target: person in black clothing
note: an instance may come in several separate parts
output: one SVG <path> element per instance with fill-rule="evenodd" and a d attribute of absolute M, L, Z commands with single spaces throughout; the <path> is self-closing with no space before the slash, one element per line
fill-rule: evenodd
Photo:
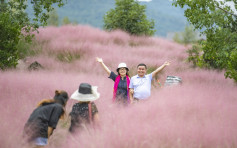
<path fill-rule="evenodd" d="M 96 61 L 100 63 L 105 71 L 106 71 L 109 76 L 109 78 L 113 80 L 115 83 L 114 82 L 113 97 L 113 101 L 119 103 L 126 105 L 131 103 L 130 95 L 129 94 L 129 90 L 130 78 L 128 72 L 129 70 L 126 64 L 127 63 L 120 63 L 118 66 L 117 70 L 116 70 L 118 74 L 116 74 L 107 67 L 103 62 L 102 58 L 98 58 L 97 56 Z"/>
<path fill-rule="evenodd" d="M 61 91 L 55 90 L 55 95 L 53 99 L 45 99 L 39 102 L 36 109 L 33 111 L 24 127 L 24 135 L 29 143 L 34 145 L 37 147 L 43 146 L 47 145 L 48 141 L 48 139 L 52 134 L 54 129 L 56 129 L 57 124 L 60 118 L 64 118 L 63 117 L 65 113 L 65 107 L 69 97 L 68 96 L 67 92 L 63 91 Z"/>
<path fill-rule="evenodd" d="M 71 119 L 71 124 L 69 130 L 71 133 L 75 133 L 75 131 L 83 129 L 83 127 L 85 127 L 90 124 L 97 123 L 99 119 L 98 110 L 94 102 L 91 102 L 98 99 L 100 95 L 97 91 L 97 86 L 91 86 L 90 84 L 86 83 L 81 83 L 78 90 L 77 90 L 71 95 L 71 99 L 74 99 L 80 102 L 74 104 L 72 108 L 72 110 L 69 115 L 70 115 Z"/>

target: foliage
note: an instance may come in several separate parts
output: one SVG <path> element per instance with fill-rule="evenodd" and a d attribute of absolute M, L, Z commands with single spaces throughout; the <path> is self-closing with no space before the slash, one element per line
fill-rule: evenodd
<path fill-rule="evenodd" d="M 182 34 L 183 38 L 183 42 L 186 46 L 188 44 L 195 43 L 197 40 L 197 33 L 193 30 L 193 26 L 187 26 L 186 25 L 185 30 Z"/>
<path fill-rule="evenodd" d="M 66 25 L 71 23 L 68 17 L 64 17 L 62 21 L 62 25 Z"/>
<path fill-rule="evenodd" d="M 179 43 L 187 45 L 189 44 L 196 43 L 197 41 L 197 32 L 195 32 L 193 26 L 190 26 L 186 25 L 185 28 L 184 32 L 179 33 L 175 33 L 174 37 L 173 38 L 174 41 Z"/>
<path fill-rule="evenodd" d="M 199 44 L 195 44 L 197 45 L 193 45 L 192 49 L 187 50 L 188 56 L 188 62 L 192 62 L 193 66 L 193 67 L 197 67 L 198 65 L 199 60 L 200 62 L 199 56 L 200 58 L 200 48 Z"/>
<path fill-rule="evenodd" d="M 47 25 L 50 26 L 59 26 L 59 17 L 57 12 L 55 8 L 54 10 L 52 10 L 49 14 L 49 18 L 47 20 Z"/>
<path fill-rule="evenodd" d="M 149 21 L 146 16 L 145 13 L 146 6 L 144 5 L 140 5 L 137 1 L 133 0 L 116 0 L 115 6 L 116 5 L 115 9 L 110 9 L 112 10 L 108 11 L 104 17 L 104 29 L 111 31 L 112 30 L 120 29 L 134 35 L 146 35 L 150 36 L 155 34 L 154 26 L 154 20 Z"/>
<path fill-rule="evenodd" d="M 25 11 L 27 7 L 27 0 L 10 0 L 6 2 L 2 1 L 1 0 L 0 9 L 0 64 L 0 69 L 4 70 L 8 68 L 11 68 L 16 67 L 18 61 L 20 57 L 19 52 L 17 48 L 20 38 L 22 38 L 27 42 L 31 42 L 33 35 L 30 33 L 38 29 L 39 25 L 45 25 L 48 18 L 49 17 L 48 12 L 52 11 L 53 9 L 52 4 L 57 3 L 58 3 L 58 7 L 63 5 L 63 0 L 31 0 L 32 5 L 33 3 L 34 16 L 35 16 L 32 21 L 30 19 L 26 13 L 25 12 Z"/>
<path fill-rule="evenodd" d="M 194 0 L 190 1 L 184 0 L 174 0 L 173 4 L 176 6 L 187 7 L 185 11 L 185 15 L 190 23 L 197 29 L 200 29 L 207 39 L 201 43 L 202 47 L 202 51 L 203 53 L 199 60 L 203 60 L 199 63 L 205 64 L 200 66 L 203 66 L 218 69 L 222 70 L 222 69 L 226 70 L 225 76 L 235 80 L 237 83 L 237 79 L 236 72 L 237 74 L 236 59 L 233 58 L 236 56 L 237 44 L 237 21 L 236 23 L 237 16 L 229 6 L 223 1 L 219 2 L 215 0 Z M 237 9 L 237 1 L 231 1 L 235 5 L 235 9 Z"/>
<path fill-rule="evenodd" d="M 235 80 L 237 80 L 237 70 L 236 72 L 237 66 L 237 59 L 236 61 L 237 57 L 237 50 L 234 51 L 233 50 L 230 56 L 230 61 L 228 63 L 229 68 L 228 69 L 226 73 L 225 72 L 225 76 L 231 78 Z"/>
<path fill-rule="evenodd" d="M 81 57 L 80 53 L 75 52 L 73 53 L 66 51 L 62 51 L 64 52 L 58 52 L 56 56 L 58 58 L 56 59 L 62 62 L 66 62 L 69 63 L 73 62 L 73 61 L 81 58 Z"/>
<path fill-rule="evenodd" d="M 64 0 L 45 0 L 47 1 L 43 0 L 31 0 L 32 5 L 33 3 L 34 14 L 35 18 L 33 19 L 35 23 L 36 22 L 42 23 L 40 24 L 44 26 L 47 25 L 47 21 L 49 17 L 49 12 L 50 12 L 54 10 L 53 5 L 53 4 L 57 4 L 60 7 L 64 5 Z M 26 1 L 28 0 L 24 0 Z"/>
<path fill-rule="evenodd" d="M 175 34 L 174 32 L 174 35 L 172 39 L 174 39 L 172 40 L 178 43 L 182 43 L 181 37 L 179 36 L 181 36 L 180 33 L 176 32 Z"/>
<path fill-rule="evenodd" d="M 7 67 L 11 68 L 16 66 L 17 65 L 17 61 L 18 57 L 17 50 L 15 45 L 17 44 L 19 40 L 19 36 L 21 32 L 21 27 L 18 22 L 14 21 L 14 18 L 12 17 L 10 12 L 1 13 L 3 12 L 0 13 L 0 69 L 4 69 L 3 70 Z M 3 10 L 2 8 L 1 10 Z"/>
<path fill-rule="evenodd" d="M 20 59 L 23 59 L 27 57 L 28 56 L 34 56 L 42 52 L 42 49 L 38 47 L 39 48 L 34 48 L 37 47 L 38 44 L 41 44 L 42 46 L 42 43 L 38 43 L 34 38 L 31 42 L 28 42 L 24 39 L 26 38 L 20 38 L 20 39 L 16 47 L 18 51 L 19 54 L 18 55 Z"/>

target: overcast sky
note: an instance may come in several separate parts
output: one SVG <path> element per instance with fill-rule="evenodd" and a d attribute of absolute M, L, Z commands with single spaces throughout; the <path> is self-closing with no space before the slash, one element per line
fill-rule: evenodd
<path fill-rule="evenodd" d="M 237 14 L 237 10 L 235 8 L 233 0 L 232 2 L 226 2 L 226 5 L 231 7 L 231 9 L 235 12 L 233 13 Z M 153 0 L 138 0 L 136 1 L 145 2 L 150 2 Z M 215 0 L 218 1 L 226 1 L 224 0 Z M 173 0 L 169 0 L 171 1 Z"/>

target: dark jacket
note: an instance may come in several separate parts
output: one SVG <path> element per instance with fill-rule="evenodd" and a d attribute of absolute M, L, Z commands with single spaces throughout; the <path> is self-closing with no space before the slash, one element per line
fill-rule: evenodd
<path fill-rule="evenodd" d="M 33 139 L 37 137 L 41 137 L 48 138 L 48 126 L 53 128 L 54 129 L 55 129 L 59 120 L 61 116 L 64 112 L 63 107 L 61 104 L 57 103 L 46 103 L 41 106 L 37 107 L 32 113 L 29 118 L 25 126 L 24 130 L 26 134 L 31 138 L 29 139 Z"/>

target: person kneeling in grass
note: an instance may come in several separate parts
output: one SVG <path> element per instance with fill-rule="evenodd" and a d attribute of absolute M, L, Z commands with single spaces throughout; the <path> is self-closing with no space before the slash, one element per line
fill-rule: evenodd
<path fill-rule="evenodd" d="M 69 97 L 68 96 L 67 92 L 63 91 L 61 91 L 55 90 L 55 95 L 53 99 L 45 99 L 39 102 L 36 109 L 32 112 L 24 128 L 24 137 L 26 137 L 28 144 L 37 147 L 41 147 L 47 145 L 49 137 L 53 134 L 54 129 L 56 129 L 57 124 L 60 118 L 63 118 L 65 114 L 65 107 Z"/>

